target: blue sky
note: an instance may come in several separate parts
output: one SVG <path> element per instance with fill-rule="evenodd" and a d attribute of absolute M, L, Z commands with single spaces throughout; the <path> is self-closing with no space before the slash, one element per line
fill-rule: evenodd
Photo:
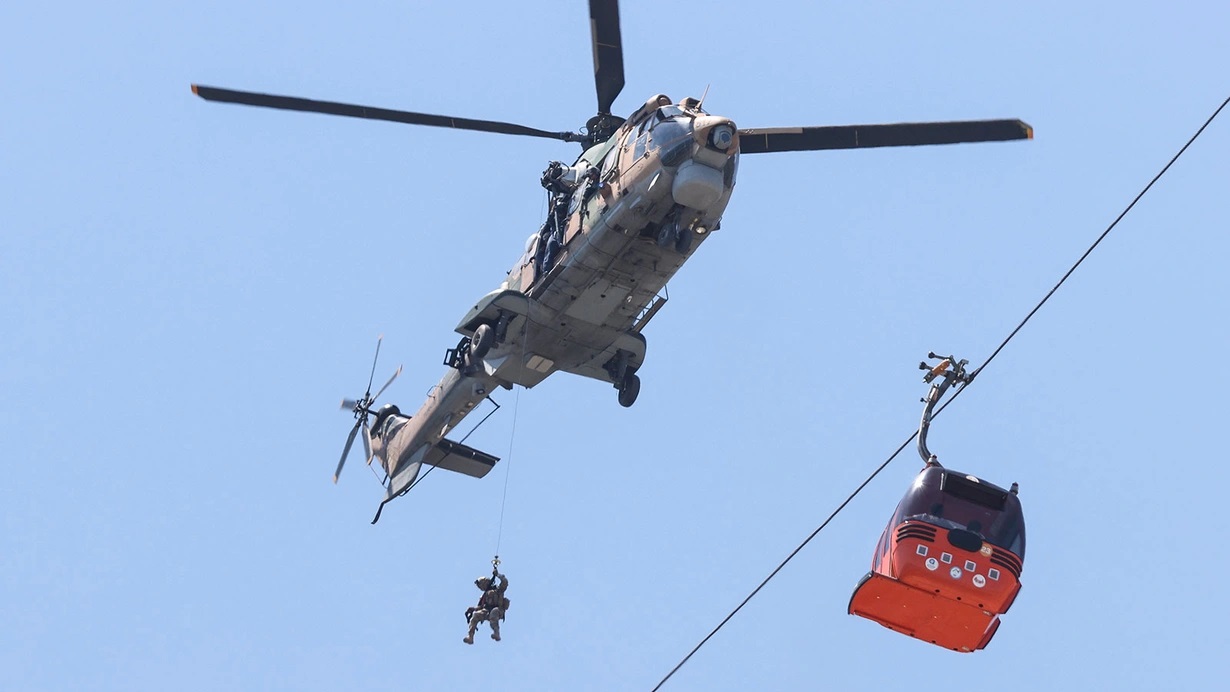
<path fill-rule="evenodd" d="M 646 330 L 649 346 L 638 404 L 622 410 L 608 385 L 559 375 L 532 390 L 501 393 L 501 409 L 469 442 L 505 459 L 486 480 L 436 473 L 369 526 L 381 489 L 361 463 L 329 482 L 350 422 L 336 402 L 363 392 L 376 335 L 385 334 L 379 377 L 407 368 L 384 398 L 414 409 L 438 377 L 457 322 L 474 300 L 496 286 L 546 212 L 538 177 L 549 160 L 575 157 L 576 145 L 210 104 L 190 95 L 190 82 L 566 129 L 578 128 L 595 111 L 585 3 L 119 3 L 10 3 L 0 8 L 0 419 L 5 471 L 0 488 L 0 685 L 17 689 L 650 689 L 914 430 L 925 388 L 915 364 L 931 349 L 981 362 L 1227 95 L 1226 6 L 1212 3 L 1004 3 L 623 3 L 626 87 L 614 109 L 627 115 L 652 94 L 707 96 L 706 108 L 747 127 L 1018 117 L 1035 126 L 1034 142 L 868 151 L 745 156 L 724 225 L 670 284 L 670 302 Z M 857 689 L 994 680 L 997 689 L 1221 689 L 1227 561 L 1216 540 L 1228 475 L 1225 450 L 1230 123 L 1219 119 L 932 429 L 929 444 L 947 466 L 1020 488 L 1030 537 L 1021 595 L 988 650 L 962 656 L 917 642 L 844 612 L 886 520 L 920 465 L 912 449 L 902 455 L 667 684 L 666 690 Z M 488 569 L 497 541 L 512 586 L 504 642 L 460 643 L 474 578 Z"/>

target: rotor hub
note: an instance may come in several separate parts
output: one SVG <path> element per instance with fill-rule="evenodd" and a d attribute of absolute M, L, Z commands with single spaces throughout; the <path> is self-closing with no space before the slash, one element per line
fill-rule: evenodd
<path fill-rule="evenodd" d="M 586 134 L 585 144 L 586 148 L 610 139 L 625 122 L 624 118 L 607 113 L 599 113 L 588 120 L 586 124 Z"/>

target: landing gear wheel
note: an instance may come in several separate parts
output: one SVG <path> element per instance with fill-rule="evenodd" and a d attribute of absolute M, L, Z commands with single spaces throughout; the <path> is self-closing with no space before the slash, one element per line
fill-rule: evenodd
<path fill-rule="evenodd" d="M 694 237 L 694 232 L 690 229 L 686 229 L 680 228 L 675 243 L 675 250 L 680 254 L 686 254 L 691 248 Z"/>
<path fill-rule="evenodd" d="M 625 377 L 622 385 L 619 389 L 618 400 L 621 406 L 625 407 L 631 407 L 635 402 L 639 394 L 640 386 L 640 382 L 639 377 L 635 374 L 630 374 Z"/>
<path fill-rule="evenodd" d="M 658 232 L 656 239 L 659 247 L 666 248 L 677 242 L 678 228 L 676 223 L 670 222 L 663 225 Z"/>
<path fill-rule="evenodd" d="M 470 349 L 471 355 L 475 358 L 482 358 L 489 352 L 495 340 L 495 330 L 488 324 L 481 324 L 475 331 L 471 340 Z"/>

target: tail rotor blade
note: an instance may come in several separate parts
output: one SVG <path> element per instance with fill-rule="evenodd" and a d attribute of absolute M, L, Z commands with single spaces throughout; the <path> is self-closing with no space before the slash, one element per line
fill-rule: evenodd
<path fill-rule="evenodd" d="M 366 391 L 370 393 L 375 371 L 380 349 L 382 342 L 383 336 L 382 334 L 378 336 L 377 345 L 369 378 L 369 383 Z"/>
<path fill-rule="evenodd" d="M 379 397 L 392 383 L 402 372 L 402 366 L 399 365 L 398 369 L 396 370 L 390 378 L 385 384 L 372 398 L 373 401 Z"/>
<path fill-rule="evenodd" d="M 360 422 L 356 422 L 349 435 L 333 477 L 333 481 L 336 485 L 353 442 L 361 424 Z"/>
<path fill-rule="evenodd" d="M 366 464 L 370 465 L 373 458 L 373 454 L 370 442 L 369 428 L 364 419 L 362 427 L 363 429 L 363 435 L 362 439 L 366 457 Z"/>

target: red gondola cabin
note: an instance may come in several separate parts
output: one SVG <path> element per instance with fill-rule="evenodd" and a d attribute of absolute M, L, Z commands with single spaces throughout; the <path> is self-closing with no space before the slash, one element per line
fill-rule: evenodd
<path fill-rule="evenodd" d="M 974 378 L 964 370 L 968 361 L 949 356 L 934 368 L 921 362 L 919 368 L 929 371 L 923 381 L 931 383 L 918 434 L 918 451 L 926 465 L 905 494 L 880 539 L 872 561 L 872 570 L 860 581 L 851 598 L 847 612 L 875 621 L 896 631 L 961 653 L 984 649 L 999 628 L 999 615 L 1007 612 L 1019 592 L 1025 549 L 1024 520 L 1015 482 L 1008 491 L 978 478 L 943 468 L 927 447 L 927 435 L 934 407 L 952 383 L 967 384 Z"/>
<path fill-rule="evenodd" d="M 1018 594 L 1025 550 L 1025 526 L 1017 493 L 932 463 L 922 471 L 901 500 L 876 549 L 871 571 L 861 580 L 851 598 L 847 612 L 876 621 L 893 630 L 955 651 L 969 652 L 986 647 L 999 626 L 999 615 L 1007 612 Z"/>

